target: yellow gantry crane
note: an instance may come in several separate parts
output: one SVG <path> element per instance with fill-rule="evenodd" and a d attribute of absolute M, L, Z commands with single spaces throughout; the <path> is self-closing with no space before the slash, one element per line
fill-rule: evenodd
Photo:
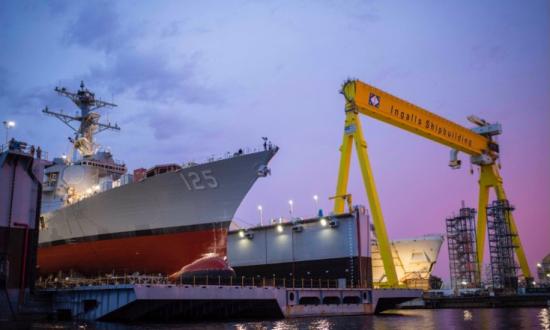
<path fill-rule="evenodd" d="M 478 274 L 481 274 L 481 267 L 483 259 L 487 220 L 486 211 L 490 188 L 494 189 L 498 199 L 507 199 L 496 161 L 499 155 L 499 146 L 492 137 L 501 134 L 501 125 L 497 123 L 492 124 L 471 115 L 468 120 L 477 126 L 469 129 L 439 116 L 365 83 L 357 80 L 348 80 L 343 86 L 341 91 L 346 101 L 345 109 L 346 115 L 343 142 L 340 149 L 341 155 L 334 207 L 334 213 L 339 214 L 344 212 L 346 202 L 351 203 L 351 196 L 347 192 L 352 145 L 354 141 L 371 212 L 380 252 L 387 280 L 386 286 L 395 287 L 399 285 L 388 237 L 367 151 L 367 147 L 358 115 L 363 114 L 437 142 L 452 148 L 449 166 L 454 169 L 460 168 L 461 162 L 457 157 L 458 151 L 470 155 L 471 163 L 480 167 L 478 214 L 476 233 L 477 243 Z M 513 216 L 510 214 L 510 222 L 517 258 L 525 278 L 532 278 Z"/>

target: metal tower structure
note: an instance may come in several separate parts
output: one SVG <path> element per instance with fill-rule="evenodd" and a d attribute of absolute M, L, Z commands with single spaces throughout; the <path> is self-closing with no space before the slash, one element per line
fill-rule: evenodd
<path fill-rule="evenodd" d="M 465 207 L 463 203 L 458 216 L 451 217 L 446 219 L 446 224 L 449 260 L 451 283 L 452 289 L 461 288 L 476 288 L 480 286 L 480 275 L 477 260 L 476 237 L 475 221 L 476 209 Z"/>
<path fill-rule="evenodd" d="M 60 95 L 69 98 L 80 110 L 80 115 L 71 116 L 67 115 L 62 112 L 52 112 L 47 107 L 43 109 L 43 113 L 56 117 L 72 129 L 75 133 L 74 139 L 68 138 L 73 144 L 75 149 L 79 151 L 84 158 L 91 157 L 97 151 L 98 145 L 94 143 L 94 135 L 102 131 L 109 129 L 118 131 L 120 128 L 117 124 L 113 125 L 110 123 L 99 123 L 100 115 L 97 111 L 101 108 L 108 107 L 116 107 L 116 104 L 100 100 L 95 98 L 95 94 L 86 88 L 83 81 L 81 81 L 80 88 L 77 92 L 68 91 L 65 87 L 55 87 L 55 91 Z M 79 127 L 74 127 L 71 122 L 80 122 Z"/>
<path fill-rule="evenodd" d="M 515 234 L 511 227 L 510 218 L 514 207 L 509 204 L 508 200 L 495 200 L 487 209 L 488 220 L 487 224 L 490 258 L 491 271 L 493 286 L 494 290 L 503 293 L 516 293 L 518 286 L 517 266 L 514 257 L 514 250 L 516 246 L 514 243 Z"/>
<path fill-rule="evenodd" d="M 340 162 L 336 187 L 336 194 L 330 199 L 334 199 L 334 214 L 344 213 L 345 203 L 352 201 L 347 189 L 349 179 L 352 149 L 355 144 L 357 157 L 376 232 L 387 280 L 384 285 L 390 287 L 400 286 L 385 225 L 384 219 L 367 150 L 367 144 L 364 137 L 360 115 L 368 116 L 452 148 L 449 166 L 454 169 L 460 168 L 461 162 L 457 156 L 460 151 L 469 155 L 471 164 L 480 168 L 479 185 L 478 213 L 476 229 L 476 238 L 477 264 L 482 265 L 486 232 L 486 211 L 490 190 L 494 190 L 498 199 L 507 199 L 498 165 L 500 147 L 495 137 L 503 133 L 500 123 L 491 123 L 475 116 L 469 116 L 468 120 L 477 126 L 470 129 L 439 116 L 368 84 L 357 80 L 349 80 L 344 83 L 341 92 L 345 98 L 345 119 L 343 139 L 340 149 Z M 516 255 L 524 277 L 531 278 L 531 274 L 513 216 L 510 214 L 510 223 Z"/>

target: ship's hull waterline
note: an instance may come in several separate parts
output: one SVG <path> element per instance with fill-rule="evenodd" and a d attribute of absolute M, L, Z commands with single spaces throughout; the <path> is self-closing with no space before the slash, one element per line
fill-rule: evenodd
<path fill-rule="evenodd" d="M 179 270 L 183 266 L 205 255 L 214 254 L 225 256 L 227 231 L 237 209 L 248 192 L 276 152 L 277 148 L 246 154 L 185 168 L 178 171 L 161 174 L 97 194 L 48 214 L 44 214 L 45 228 L 40 231 L 38 258 L 39 272 L 44 275 L 55 273 L 59 271 L 72 271 L 85 275 L 96 275 L 103 272 L 131 273 L 138 272 L 170 274 Z"/>
<path fill-rule="evenodd" d="M 118 238 L 94 240 L 40 247 L 39 256 L 40 273 L 45 274 L 53 274 L 60 270 L 74 270 L 81 274 L 92 275 L 114 272 L 118 274 L 138 272 L 142 274 L 170 274 L 180 269 L 182 265 L 186 265 L 210 253 L 225 256 L 226 252 L 226 246 L 225 241 L 229 224 L 220 223 L 211 225 L 218 228 L 191 230 L 183 228 L 179 231 L 165 234 L 147 234 Z"/>

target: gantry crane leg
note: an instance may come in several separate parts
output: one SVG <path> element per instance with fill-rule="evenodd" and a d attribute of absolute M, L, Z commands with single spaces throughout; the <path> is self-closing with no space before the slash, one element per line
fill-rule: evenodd
<path fill-rule="evenodd" d="M 334 198 L 335 202 L 334 210 L 336 214 L 344 213 L 347 194 L 347 187 L 349 176 L 349 171 L 351 159 L 351 154 L 353 138 L 353 134 L 349 134 L 345 129 L 344 131 L 343 140 L 342 144 L 340 148 L 341 155 L 339 167 L 339 171 L 337 184 L 336 195 Z M 350 118 L 346 114 L 345 127 L 352 127 L 353 123 Z"/>
<path fill-rule="evenodd" d="M 487 217 L 486 208 L 488 204 L 489 194 L 490 188 L 494 188 L 498 199 L 507 199 L 503 186 L 503 181 L 500 175 L 496 164 L 491 165 L 481 165 L 481 170 L 479 182 L 479 187 L 478 218 L 476 231 L 477 235 L 477 253 L 479 272 L 481 275 L 483 259 L 486 233 L 487 223 Z M 525 278 L 531 278 L 531 274 L 525 254 L 514 219 L 513 215 L 510 213 L 510 222 L 511 230 L 514 235 L 512 241 L 515 247 L 517 258 Z"/>
<path fill-rule="evenodd" d="M 352 104 L 346 104 L 346 114 L 345 131 L 341 148 L 341 156 L 335 202 L 335 213 L 344 213 L 344 208 L 345 196 L 347 196 L 347 185 L 349 177 L 350 160 L 351 156 L 352 140 L 355 140 L 355 144 L 359 162 L 372 216 L 373 222 L 381 256 L 387 280 L 387 286 L 396 288 L 399 284 L 389 241 L 379 201 L 370 163 L 367 152 L 367 146 L 363 136 L 361 123 Z"/>

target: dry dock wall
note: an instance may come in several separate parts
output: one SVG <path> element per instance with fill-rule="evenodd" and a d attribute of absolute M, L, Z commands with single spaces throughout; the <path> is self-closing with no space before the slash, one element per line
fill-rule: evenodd
<path fill-rule="evenodd" d="M 355 286 L 372 287 L 372 277 L 370 248 L 369 225 L 362 208 L 358 207 L 351 213 L 321 218 L 315 218 L 251 228 L 244 230 L 231 231 L 228 236 L 228 259 L 238 276 L 272 279 L 274 277 L 279 281 L 284 278 L 287 282 L 286 286 L 307 287 L 327 286 L 327 279 L 332 288 L 344 279 L 347 286 Z"/>
<path fill-rule="evenodd" d="M 11 150 L 0 153 L 0 319 L 12 319 L 18 312 L 19 308 L 24 302 L 29 290 L 33 288 L 36 269 L 36 249 L 38 241 L 38 229 L 41 189 L 42 167 L 40 162 L 27 153 L 21 150 Z"/>

